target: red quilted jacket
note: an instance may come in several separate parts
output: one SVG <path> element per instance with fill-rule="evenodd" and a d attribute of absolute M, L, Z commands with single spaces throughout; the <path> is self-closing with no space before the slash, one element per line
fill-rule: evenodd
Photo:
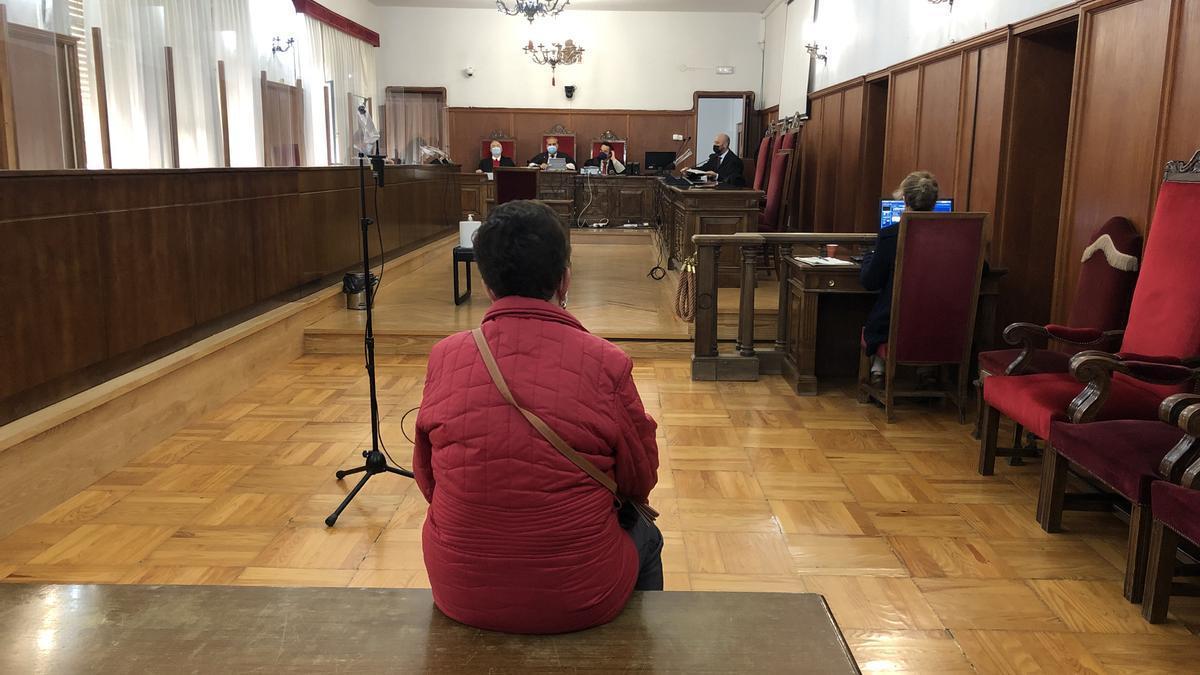
<path fill-rule="evenodd" d="M 638 574 L 638 556 L 630 538 L 618 525 L 612 495 L 548 444 L 498 393 L 469 332 L 443 339 L 431 352 L 412 462 L 418 486 L 430 504 L 423 532 L 424 557 L 436 605 L 448 616 L 471 626 L 514 633 L 562 633 L 606 623 L 617 616 L 630 596 Z M 588 333 L 571 314 L 547 302 L 510 296 L 496 302 L 484 317 L 482 329 L 516 400 L 539 416 L 574 448 L 615 479 L 622 493 L 645 502 L 657 479 L 656 423 L 646 414 L 631 376 L 632 360 L 612 344 Z"/>

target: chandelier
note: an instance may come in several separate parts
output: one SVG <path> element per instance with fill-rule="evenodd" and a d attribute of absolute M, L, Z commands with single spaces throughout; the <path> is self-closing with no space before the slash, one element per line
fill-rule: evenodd
<path fill-rule="evenodd" d="M 552 70 L 552 86 L 556 85 L 556 68 L 560 65 L 571 65 L 582 62 L 584 49 L 576 46 L 572 40 L 567 40 L 565 44 L 553 43 L 549 46 L 540 43 L 535 46 L 530 40 L 523 50 L 536 65 L 549 65 Z"/>
<path fill-rule="evenodd" d="M 555 16 L 562 12 L 569 4 L 570 0 L 514 0 L 514 6 L 511 10 L 504 0 L 497 0 L 496 4 L 499 11 L 509 16 L 523 15 L 531 24 L 537 16 Z"/>

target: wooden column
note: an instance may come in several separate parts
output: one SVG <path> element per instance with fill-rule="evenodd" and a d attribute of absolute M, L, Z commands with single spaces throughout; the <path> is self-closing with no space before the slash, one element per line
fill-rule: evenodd
<path fill-rule="evenodd" d="M 13 92 L 8 63 L 8 28 L 5 5 L 0 5 L 0 169 L 18 169 L 17 141 L 15 126 L 15 114 L 13 102 Z"/>
<path fill-rule="evenodd" d="M 270 144 L 268 140 L 268 123 L 266 117 L 268 85 L 267 72 L 264 70 L 260 72 L 261 113 L 263 132 L 263 147 L 264 153 L 262 166 L 267 167 L 271 166 L 270 157 Z"/>
<path fill-rule="evenodd" d="M 164 55 L 166 78 L 168 124 L 169 129 L 168 137 L 171 153 L 169 165 L 173 168 L 180 168 L 180 159 L 176 99 L 173 57 L 172 47 L 166 46 L 164 50 Z"/>
<path fill-rule="evenodd" d="M 101 27 L 93 27 L 91 31 L 93 58 L 93 69 L 96 86 L 96 94 L 104 169 L 112 168 L 112 159 L 107 94 L 104 66 L 104 59 Z"/>
<path fill-rule="evenodd" d="M 784 353 L 787 349 L 787 341 L 789 297 L 788 282 L 788 260 L 793 256 L 793 246 L 789 244 L 780 244 L 777 248 L 777 272 L 779 284 L 776 337 L 775 348 L 777 352 Z"/>
<path fill-rule="evenodd" d="M 297 78 L 295 82 L 295 89 L 293 101 L 294 117 L 295 124 L 294 128 L 297 136 L 297 141 L 298 152 L 297 159 L 297 165 L 301 166 L 305 165 L 306 152 L 304 131 L 303 88 L 301 79 Z"/>
<path fill-rule="evenodd" d="M 222 148 L 223 166 L 228 167 L 232 166 L 231 165 L 229 131 L 229 123 L 226 78 L 224 60 L 218 60 L 217 66 L 218 70 L 218 82 L 219 94 L 220 116 L 222 135 Z"/>
<path fill-rule="evenodd" d="M 696 272 L 696 304 L 694 358 L 716 357 L 718 353 L 717 340 L 717 301 L 718 297 L 716 263 L 721 247 L 701 245 L 697 249 Z"/>
<path fill-rule="evenodd" d="M 742 263 L 738 326 L 738 335 L 736 348 L 739 355 L 745 357 L 755 357 L 754 338 L 754 319 L 757 263 L 760 255 L 765 249 L 761 246 L 742 246 L 741 251 Z"/>

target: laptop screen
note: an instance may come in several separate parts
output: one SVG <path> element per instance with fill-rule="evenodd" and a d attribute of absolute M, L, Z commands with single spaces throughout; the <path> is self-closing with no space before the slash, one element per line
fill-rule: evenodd
<path fill-rule="evenodd" d="M 882 229 L 899 224 L 902 215 L 905 210 L 905 204 L 903 200 L 881 200 L 880 228 Z M 937 201 L 933 210 L 935 212 L 953 212 L 953 200 L 947 199 Z"/>

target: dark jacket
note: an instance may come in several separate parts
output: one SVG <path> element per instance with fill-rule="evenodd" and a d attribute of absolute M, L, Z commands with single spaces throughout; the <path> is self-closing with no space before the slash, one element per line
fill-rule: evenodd
<path fill-rule="evenodd" d="M 884 228 L 878 236 L 874 251 L 864 256 L 860 276 L 861 285 L 869 291 L 879 291 L 876 301 L 869 313 L 864 328 L 863 338 L 866 343 L 866 355 L 874 355 L 879 346 L 888 342 L 890 326 L 890 314 L 892 302 L 894 272 L 896 260 L 899 226 Z"/>
<path fill-rule="evenodd" d="M 484 173 L 492 173 L 494 168 L 493 160 L 491 156 L 481 159 L 478 166 L 478 170 Z M 500 167 L 515 167 L 515 163 L 510 157 L 502 156 L 500 160 Z"/>
<path fill-rule="evenodd" d="M 548 164 L 549 154 L 545 152 L 541 152 L 530 160 L 529 163 L 535 165 Z M 565 159 L 567 164 L 575 164 L 575 160 L 571 156 L 560 151 L 554 156 Z"/>
<path fill-rule="evenodd" d="M 710 157 L 703 165 L 698 168 L 704 171 L 712 171 L 718 173 L 718 183 L 727 184 L 737 187 L 745 187 L 744 168 L 743 161 L 731 149 L 722 160 L 716 155 Z"/>
<path fill-rule="evenodd" d="M 607 175 L 617 175 L 625 173 L 625 168 L 621 171 L 617 171 L 615 165 L 611 160 L 607 160 Z M 593 158 L 585 162 L 584 166 L 602 167 L 602 161 L 597 158 Z M 626 165 L 622 164 L 623 168 Z"/>

